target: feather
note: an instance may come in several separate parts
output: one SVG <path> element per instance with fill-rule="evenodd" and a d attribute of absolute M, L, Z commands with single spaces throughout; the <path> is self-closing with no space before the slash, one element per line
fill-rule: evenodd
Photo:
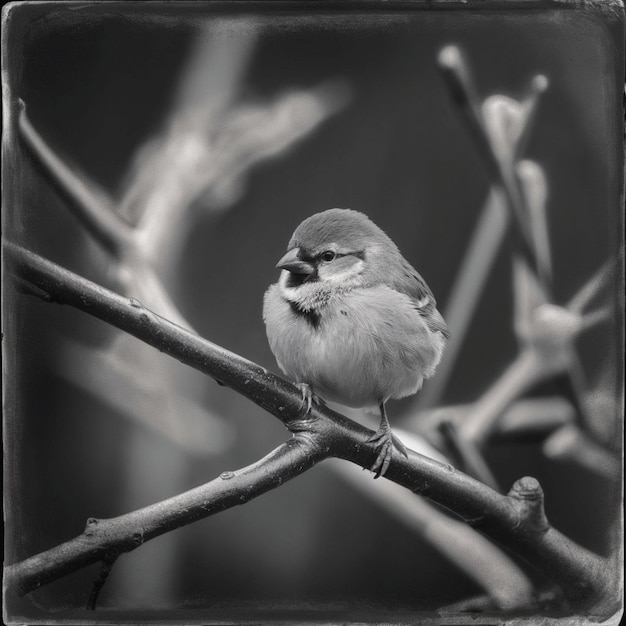
<path fill-rule="evenodd" d="M 434 332 L 441 332 L 447 341 L 451 335 L 449 330 L 445 321 L 437 309 L 434 309 L 432 313 L 426 317 L 425 321 L 430 330 Z"/>
<path fill-rule="evenodd" d="M 436 301 L 429 287 L 419 273 L 410 264 L 404 257 L 400 257 L 401 272 L 395 273 L 396 278 L 391 282 L 390 286 L 399 292 L 407 295 L 414 301 L 415 307 L 423 317 L 429 329 L 434 332 L 441 332 L 446 339 L 450 339 L 450 333 L 446 324 L 440 313 L 436 307 Z"/>

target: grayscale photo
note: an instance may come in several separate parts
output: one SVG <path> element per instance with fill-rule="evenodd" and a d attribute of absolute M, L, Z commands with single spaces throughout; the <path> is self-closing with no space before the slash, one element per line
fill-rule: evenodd
<path fill-rule="evenodd" d="M 624 2 L 446 0 L 58 2 L 4 3 L 2 17 L 2 305 L 4 525 L 3 616 L 5 624 L 231 624 L 618 625 L 623 613 L 624 153 Z"/>

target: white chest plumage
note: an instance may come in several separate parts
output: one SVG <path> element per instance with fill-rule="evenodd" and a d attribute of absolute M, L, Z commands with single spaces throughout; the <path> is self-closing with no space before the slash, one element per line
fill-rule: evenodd
<path fill-rule="evenodd" d="M 380 403 L 392 398 L 399 398 L 415 393 L 421 386 L 424 378 L 431 376 L 443 352 L 443 337 L 439 337 L 428 328 L 411 298 L 385 286 L 357 289 L 333 295 L 330 300 L 318 308 L 305 311 L 285 298 L 279 285 L 274 285 L 265 293 L 264 314 L 270 346 L 284 372 L 298 382 L 306 383 L 323 398 L 349 406 L 376 410 Z"/>

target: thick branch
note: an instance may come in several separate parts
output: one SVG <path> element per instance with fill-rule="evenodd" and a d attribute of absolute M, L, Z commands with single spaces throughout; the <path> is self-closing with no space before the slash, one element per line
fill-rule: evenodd
<path fill-rule="evenodd" d="M 324 406 L 315 404 L 303 422 L 301 395 L 296 387 L 265 369 L 155 315 L 135 301 L 119 296 L 13 244 L 5 243 L 4 250 L 12 272 L 37 288 L 31 294 L 81 309 L 129 333 L 231 387 L 280 419 L 296 436 L 257 464 L 170 499 L 113 520 L 103 520 L 95 541 L 85 535 L 6 569 L 6 582 L 23 593 L 90 563 L 102 560 L 106 554 L 123 547 L 129 549 L 149 538 L 242 502 L 269 489 L 306 470 L 323 458 L 335 456 L 369 469 L 377 454 L 366 441 L 371 431 Z M 534 479 L 523 479 L 517 482 L 509 496 L 502 495 L 451 467 L 411 451 L 407 457 L 396 455 L 386 473 L 387 478 L 451 510 L 471 525 L 515 553 L 559 584 L 573 604 L 609 610 L 602 602 L 615 596 L 614 569 L 608 561 L 575 544 L 548 524 L 543 513 L 541 488 Z M 140 535 L 128 534 L 128 527 L 139 528 Z"/>

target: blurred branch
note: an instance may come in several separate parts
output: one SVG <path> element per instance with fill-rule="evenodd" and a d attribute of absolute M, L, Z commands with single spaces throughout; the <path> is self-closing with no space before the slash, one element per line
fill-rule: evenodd
<path fill-rule="evenodd" d="M 221 133 L 221 127 L 236 108 L 242 82 L 258 41 L 260 28 L 254 21 L 244 19 L 235 24 L 220 20 L 198 29 L 194 34 L 186 65 L 180 76 L 173 98 L 173 105 L 163 125 L 163 130 L 138 150 L 120 201 L 120 213 L 127 216 L 137 227 L 144 254 L 167 268 L 177 253 L 177 249 L 189 226 L 188 213 L 195 198 L 209 186 L 219 181 L 219 176 L 229 172 L 219 172 L 221 155 L 214 149 L 214 143 Z"/>
<path fill-rule="evenodd" d="M 7 567 L 4 574 L 7 585 L 24 594 L 86 565 L 137 547 L 150 538 L 246 501 L 303 472 L 325 458 L 334 456 L 369 469 L 377 453 L 366 442 L 373 432 L 322 405 L 315 404 L 303 420 L 301 393 L 296 387 L 262 367 L 197 336 L 138 305 L 11 243 L 4 243 L 4 250 L 9 272 L 34 285 L 50 301 L 73 306 L 121 329 L 237 391 L 276 416 L 295 436 L 259 462 L 236 472 L 226 472 L 206 485 L 137 511 L 110 520 L 92 521 L 82 535 L 48 551 Z M 616 581 L 610 562 L 576 544 L 548 524 L 543 507 L 543 493 L 536 479 L 526 477 L 517 481 L 506 497 L 449 466 L 411 451 L 408 456 L 395 455 L 386 475 L 388 479 L 449 509 L 469 524 L 518 555 L 561 586 L 572 605 L 606 613 L 613 609 Z"/>
<path fill-rule="evenodd" d="M 480 624 L 479 617 L 477 620 L 477 614 L 487 614 L 497 608 L 492 597 L 484 595 L 480 595 L 464 599 L 442 607 L 438 609 L 438 614 L 442 616 L 449 616 L 454 620 L 458 620 L 458 613 L 468 613 L 468 622 L 471 617 L 472 623 Z M 548 588 L 541 591 L 535 595 L 533 603 L 542 614 L 561 611 L 561 595 L 557 588 Z M 515 623 L 512 618 L 511 623 Z"/>
<path fill-rule="evenodd" d="M 504 410 L 520 395 L 531 387 L 539 378 L 538 369 L 542 365 L 536 353 L 530 350 L 525 350 L 519 354 L 513 363 L 500 375 L 495 383 L 474 403 L 460 426 L 460 434 L 464 439 L 473 441 L 481 446 L 493 433 Z"/>
<path fill-rule="evenodd" d="M 586 387 L 585 376 L 575 351 L 574 341 L 581 332 L 609 318 L 608 309 L 601 309 L 583 316 L 583 309 L 605 283 L 613 262 L 609 263 L 594 276 L 565 307 L 553 304 L 551 293 L 552 263 L 546 211 L 547 185 L 542 168 L 530 160 L 521 160 L 540 96 L 548 88 L 548 79 L 541 74 L 534 77 L 525 98 L 517 100 L 501 95 L 493 95 L 481 101 L 462 51 L 458 46 L 448 45 L 439 52 L 439 66 L 450 93 L 479 153 L 505 197 L 516 227 L 519 259 L 516 259 L 514 281 L 516 300 L 514 327 L 520 346 L 520 355 L 505 373 L 474 406 L 468 418 L 461 426 L 460 439 L 473 441 L 478 448 L 494 432 L 501 414 L 509 404 L 536 383 L 555 377 L 563 395 L 575 408 L 582 422 L 589 424 L 589 417 L 581 396 Z M 443 363 L 446 377 L 452 366 L 452 359 Z M 432 394 L 440 393 L 445 378 Z M 467 456 L 478 459 L 479 450 Z M 453 341 L 452 358 L 456 355 Z"/>
<path fill-rule="evenodd" d="M 607 449 L 601 446 L 588 437 L 574 424 L 565 425 L 557 430 L 548 438 L 544 441 L 543 448 L 544 454 L 549 458 L 576 463 L 591 472 L 603 478 L 610 480 L 615 480 L 621 475 L 621 462 L 618 456 L 610 453 Z"/>
<path fill-rule="evenodd" d="M 134 237 L 132 227 L 115 212 L 110 201 L 104 194 L 95 191 L 95 185 L 90 181 L 86 181 L 65 164 L 46 143 L 32 125 L 27 115 L 25 103 L 19 99 L 18 125 L 20 136 L 29 152 L 54 188 L 67 200 L 70 208 L 77 219 L 83 224 L 86 229 L 104 248 L 115 256 L 119 256 L 125 248 L 133 243 Z"/>
<path fill-rule="evenodd" d="M 623 263 L 624 249 L 622 246 L 619 253 L 609 258 L 576 293 L 567 304 L 566 308 L 575 313 L 581 315 L 589 304 L 608 283 L 610 278 L 614 277 L 620 261 Z"/>
<path fill-rule="evenodd" d="M 448 45 L 441 50 L 438 58 L 441 71 L 453 100 L 460 112 L 477 149 L 490 174 L 502 188 L 517 227 L 515 231 L 522 256 L 537 273 L 545 287 L 549 285 L 550 273 L 543 260 L 535 251 L 531 226 L 514 166 L 522 146 L 526 139 L 539 96 L 548 86 L 546 77 L 539 75 L 532 81 L 529 94 L 523 103 L 501 96 L 493 96 L 481 103 L 472 76 L 460 48 L 454 45 Z"/>
<path fill-rule="evenodd" d="M 487 198 L 475 227 L 469 244 L 462 261 L 445 308 L 444 317 L 451 333 L 451 337 L 446 346 L 443 357 L 438 367 L 436 376 L 429 380 L 420 393 L 415 396 L 415 403 L 419 408 L 436 406 L 450 377 L 476 308 L 481 299 L 481 295 L 499 247 L 505 234 L 509 221 L 509 215 L 504 206 L 503 195 L 500 187 L 492 187 Z"/>
<path fill-rule="evenodd" d="M 498 429 L 495 434 L 499 440 L 518 441 L 525 439 L 544 439 L 556 430 L 575 420 L 574 409 L 568 401 L 558 395 L 553 397 L 531 398 L 520 400 L 509 406 L 500 419 Z"/>
<path fill-rule="evenodd" d="M 452 420 L 443 418 L 438 425 L 442 438 L 447 449 L 449 450 L 451 458 L 455 458 L 457 461 L 456 465 L 471 476 L 483 482 L 495 490 L 500 491 L 500 488 L 496 479 L 484 459 L 478 447 L 473 440 L 465 438 L 460 435 L 455 423 Z"/>
<path fill-rule="evenodd" d="M 524 205 L 528 214 L 534 253 L 540 259 L 539 265 L 544 268 L 547 276 L 552 277 L 552 263 L 546 207 L 547 195 L 547 183 L 543 168 L 533 161 L 529 160 L 521 160 L 515 164 L 515 172 L 520 183 L 520 187 L 524 200 Z"/>
<path fill-rule="evenodd" d="M 418 407 L 427 407 L 436 405 L 450 376 L 498 249 L 513 215 L 521 233 L 522 253 L 532 267 L 537 267 L 546 286 L 551 275 L 551 261 L 545 214 L 546 187 L 541 168 L 530 161 L 518 161 L 523 153 L 530 134 L 540 97 L 547 87 L 547 79 L 541 75 L 536 76 L 524 101 L 519 102 L 501 95 L 491 96 L 482 102 L 477 93 L 471 74 L 460 49 L 453 45 L 443 48 L 439 55 L 439 65 L 451 96 L 495 182 L 490 191 L 474 231 L 450 294 L 444 316 L 452 334 L 435 377 L 415 399 Z"/>
<path fill-rule="evenodd" d="M 497 422 L 497 429 L 491 430 L 490 441 L 505 442 L 533 441 L 542 443 L 543 451 L 547 458 L 571 463 L 603 478 L 614 480 L 620 476 L 621 466 L 618 455 L 585 434 L 575 422 L 575 408 L 562 396 L 517 399 L 501 412 Z M 467 404 L 440 408 L 420 414 L 417 419 L 428 424 L 424 427 L 425 435 L 432 439 L 435 433 L 441 438 L 432 445 L 451 448 L 451 457 L 458 457 L 458 466 L 471 475 L 495 488 L 495 483 L 489 482 L 490 470 L 483 474 L 480 466 L 484 461 L 482 456 L 478 456 L 478 470 L 472 457 L 473 451 L 470 440 L 456 434 L 472 414 L 474 405 Z"/>
<path fill-rule="evenodd" d="M 65 198 L 74 215 L 85 227 L 87 231 L 108 252 L 116 263 L 115 272 L 117 278 L 126 289 L 132 284 L 141 289 L 140 297 L 150 293 L 150 305 L 175 322 L 186 327 L 190 326 L 173 302 L 149 260 L 144 256 L 139 248 L 136 230 L 116 212 L 109 198 L 102 192 L 96 191 L 95 183 L 79 175 L 65 164 L 47 144 L 32 125 L 27 115 L 24 103 L 20 100 L 18 124 L 21 138 L 29 152 L 54 188 Z"/>
<path fill-rule="evenodd" d="M 580 393 L 585 386 L 582 371 L 573 344 L 580 333 L 606 318 L 594 312 L 586 317 L 576 310 L 550 303 L 533 273 L 522 260 L 514 264 L 515 314 L 514 327 L 521 348 L 517 357 L 485 394 L 474 404 L 468 416 L 460 426 L 463 438 L 474 440 L 480 446 L 495 432 L 504 410 L 517 398 L 539 382 L 556 377 L 564 395 L 581 414 L 585 413 Z M 595 284 L 606 270 L 592 277 L 588 284 Z M 589 289 L 586 284 L 578 293 L 588 293 Z M 572 301 L 581 302 L 576 295 Z"/>
<path fill-rule="evenodd" d="M 505 408 L 499 422 L 498 430 L 493 434 L 499 439 L 538 438 L 542 440 L 558 428 L 574 420 L 574 410 L 571 404 L 561 396 L 517 399 Z M 455 405 L 443 406 L 420 413 L 413 418 L 411 424 L 416 429 L 424 431 L 422 436 L 429 436 L 439 430 L 441 421 L 450 421 L 458 428 L 471 410 L 472 403 Z"/>
<path fill-rule="evenodd" d="M 338 475 L 378 504 L 412 530 L 418 529 L 420 536 L 488 593 L 492 608 L 507 610 L 518 608 L 527 608 L 533 604 L 534 588 L 526 575 L 501 549 L 467 525 L 450 517 L 419 496 L 409 497 L 402 487 L 390 481 L 374 482 L 354 465 L 336 461 L 331 464 Z"/>
<path fill-rule="evenodd" d="M 118 277 L 125 289 L 125 293 L 131 294 L 150 304 L 150 308 L 153 308 L 176 324 L 192 330 L 192 326 L 175 304 L 170 295 L 169 291 L 162 281 L 151 261 L 137 249 L 133 249 L 130 253 L 126 255 L 118 268 Z"/>
<path fill-rule="evenodd" d="M 106 346 L 102 348 L 87 346 L 79 342 L 69 341 L 65 343 L 64 354 L 68 364 L 73 364 L 73 369 L 84 368 L 83 376 L 75 376 L 70 380 L 73 387 L 89 393 L 98 385 L 110 392 L 104 393 L 98 399 L 117 414 L 128 416 L 134 422 L 184 450 L 187 458 L 193 456 L 201 458 L 222 453 L 234 444 L 236 437 L 236 428 L 216 411 L 200 404 L 195 398 L 193 387 L 190 392 L 184 386 L 176 396 L 166 393 L 171 382 L 168 370 L 160 372 L 155 367 L 148 372 L 137 365 L 139 356 L 155 360 L 153 352 L 149 346 L 136 341 L 128 335 L 123 335 L 131 341 L 122 345 L 118 350 L 112 351 Z M 85 367 L 84 363 L 97 363 L 97 367 Z M 198 373 L 199 380 L 206 386 L 206 380 Z M 145 432 L 137 435 L 144 439 Z M 132 355 L 136 357 L 136 362 L 131 361 Z M 180 368 L 185 372 L 189 368 Z M 170 419 L 172 415 L 177 419 Z"/>

